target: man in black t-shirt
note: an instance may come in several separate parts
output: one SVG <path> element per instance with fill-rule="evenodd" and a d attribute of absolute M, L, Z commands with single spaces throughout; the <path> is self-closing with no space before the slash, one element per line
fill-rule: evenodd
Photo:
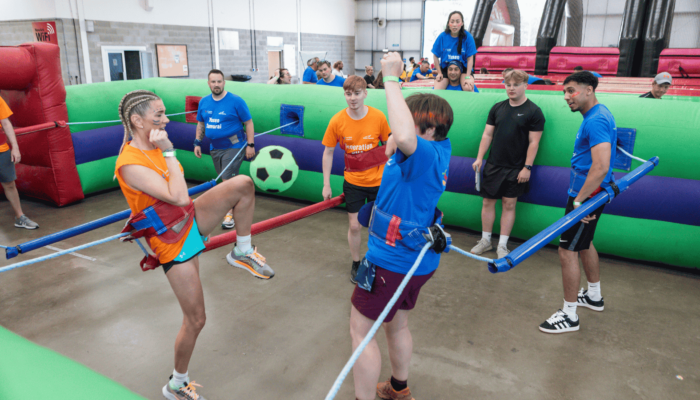
<path fill-rule="evenodd" d="M 513 70 L 506 73 L 504 81 L 508 99 L 493 106 L 490 110 L 476 160 L 473 164 L 474 171 L 479 175 L 485 154 L 491 146 L 491 151 L 484 167 L 480 190 L 483 197 L 482 216 L 482 237 L 471 252 L 477 255 L 492 249 L 491 238 L 493 225 L 495 220 L 495 204 L 498 199 L 502 199 L 502 215 L 500 223 L 500 236 L 497 248 L 498 259 L 504 257 L 509 253 L 507 242 L 515 220 L 515 208 L 518 197 L 526 193 L 529 188 L 531 169 L 536 156 L 545 121 L 544 116 L 540 108 L 525 96 L 528 79 L 528 74 L 520 70 Z"/>
<path fill-rule="evenodd" d="M 641 95 L 640 98 L 644 98 L 661 99 L 663 95 L 665 95 L 672 83 L 672 79 L 671 75 L 667 72 L 662 72 L 657 75 L 652 83 L 652 89 L 651 91 Z"/>

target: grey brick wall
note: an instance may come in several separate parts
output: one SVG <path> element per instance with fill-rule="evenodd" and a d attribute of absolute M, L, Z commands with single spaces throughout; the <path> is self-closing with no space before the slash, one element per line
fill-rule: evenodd
<path fill-rule="evenodd" d="M 214 65 L 213 56 L 213 32 L 208 27 L 198 27 L 101 21 L 94 21 L 94 33 L 87 33 L 92 77 L 93 82 L 101 82 L 105 81 L 102 60 L 101 46 L 145 46 L 153 55 L 154 75 L 157 75 L 155 44 L 184 44 L 188 46 L 188 55 L 190 78 L 203 79 Z M 299 49 L 296 33 L 267 31 L 256 31 L 256 48 L 254 52 L 257 58 L 257 67 L 260 71 L 251 71 L 252 54 L 251 47 L 251 35 L 249 30 L 237 30 L 239 34 L 239 51 L 220 50 L 220 69 L 227 75 L 240 74 L 253 76 L 252 82 L 265 82 L 269 79 L 267 47 L 267 36 L 284 37 L 284 44 L 295 44 Z M 61 50 L 61 64 L 65 85 L 85 82 L 85 73 L 79 73 L 79 67 L 83 69 L 80 31 L 78 21 L 69 19 L 56 19 L 59 46 Z M 342 60 L 345 65 L 345 73 L 353 74 L 355 37 L 351 36 L 309 34 L 301 33 L 303 51 L 326 51 L 328 60 L 332 62 Z M 34 41 L 31 21 L 0 22 L 0 45 L 16 45 Z"/>

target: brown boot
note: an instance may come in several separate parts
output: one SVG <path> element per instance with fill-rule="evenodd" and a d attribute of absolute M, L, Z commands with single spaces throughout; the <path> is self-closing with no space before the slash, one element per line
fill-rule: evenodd
<path fill-rule="evenodd" d="M 415 400 L 412 396 L 409 388 L 408 387 L 403 390 L 399 392 L 395 391 L 391 385 L 391 380 L 377 384 L 377 394 L 381 399 L 388 400 Z"/>

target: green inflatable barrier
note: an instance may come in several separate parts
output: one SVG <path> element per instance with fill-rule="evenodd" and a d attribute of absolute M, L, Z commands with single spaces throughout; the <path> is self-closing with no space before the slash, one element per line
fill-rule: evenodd
<path fill-rule="evenodd" d="M 37 345 L 0 326 L 0 374 L 2 381 L 0 388 L 0 400 L 35 400 L 40 399 L 63 400 L 135 400 L 144 398 L 132 392 L 115 382 L 70 359 L 43 347 Z"/>

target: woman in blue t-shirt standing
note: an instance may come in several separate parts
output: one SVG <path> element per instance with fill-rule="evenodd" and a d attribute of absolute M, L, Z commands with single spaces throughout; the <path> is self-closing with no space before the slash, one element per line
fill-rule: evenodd
<path fill-rule="evenodd" d="M 439 66 L 435 80 L 434 89 L 439 90 L 445 90 L 448 84 L 448 80 L 446 79 L 448 62 L 452 60 L 456 60 L 466 67 L 462 72 L 460 82 L 464 91 L 473 91 L 474 84 L 473 79 L 471 74 L 474 62 L 474 56 L 477 52 L 474 40 L 472 35 L 464 29 L 464 19 L 462 13 L 458 11 L 453 11 L 449 16 L 445 30 L 436 39 L 432 49 L 434 57 L 434 65 Z"/>

